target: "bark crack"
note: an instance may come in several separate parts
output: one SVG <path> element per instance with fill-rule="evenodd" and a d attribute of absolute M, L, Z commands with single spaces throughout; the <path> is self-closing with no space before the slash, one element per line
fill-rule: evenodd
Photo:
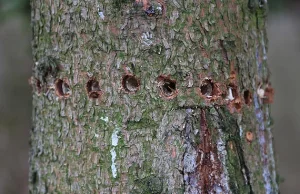
<path fill-rule="evenodd" d="M 250 173 L 249 169 L 246 164 L 244 156 L 244 151 L 240 143 L 241 141 L 240 135 L 239 134 L 239 130 L 236 130 L 235 135 L 234 142 L 237 150 L 239 162 L 241 167 L 241 172 L 245 177 L 245 184 L 249 186 L 249 193 L 252 194 L 253 194 L 253 191 L 250 178 Z M 215 106 L 214 107 L 214 108 L 217 112 L 221 120 L 222 120 L 226 122 L 222 122 L 223 126 L 223 128 L 227 129 L 227 127 L 230 127 L 223 124 L 228 123 L 226 120 L 228 120 L 228 119 L 224 117 L 224 115 L 220 112 L 219 107 Z M 234 125 L 236 129 L 238 129 L 238 125 L 237 122 L 234 122 Z"/>

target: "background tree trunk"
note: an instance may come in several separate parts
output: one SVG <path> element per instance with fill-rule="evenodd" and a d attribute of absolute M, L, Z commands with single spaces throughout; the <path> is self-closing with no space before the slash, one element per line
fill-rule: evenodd
<path fill-rule="evenodd" d="M 269 82 L 269 73 L 266 62 L 265 1 L 247 0 L 234 1 L 152 0 L 75 1 L 44 1 L 32 0 L 33 47 L 35 66 L 31 82 L 34 86 L 33 105 L 33 127 L 31 141 L 31 172 L 30 177 L 32 193 L 278 193 L 270 127 L 269 105 L 272 101 L 273 90 Z"/>

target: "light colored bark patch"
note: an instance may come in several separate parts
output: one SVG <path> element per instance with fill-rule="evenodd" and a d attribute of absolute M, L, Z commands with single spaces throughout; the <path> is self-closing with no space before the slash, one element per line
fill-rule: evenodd
<path fill-rule="evenodd" d="M 111 167 L 112 175 L 115 179 L 117 176 L 117 171 L 116 160 L 117 154 L 115 150 L 115 147 L 118 146 L 119 137 L 118 134 L 120 130 L 119 128 L 115 128 L 114 132 L 112 133 L 111 140 L 111 145 L 114 147 L 110 150 L 111 156 Z"/>

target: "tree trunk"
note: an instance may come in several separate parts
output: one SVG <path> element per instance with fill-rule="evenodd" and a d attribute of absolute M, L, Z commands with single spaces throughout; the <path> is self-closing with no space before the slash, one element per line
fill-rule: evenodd
<path fill-rule="evenodd" d="M 269 105 L 273 99 L 273 90 L 269 82 L 269 72 L 267 67 L 265 21 L 266 5 L 264 0 L 241 0 L 237 1 L 207 0 L 200 1 L 194 0 L 112 0 L 108 1 L 84 0 L 48 1 L 32 0 L 33 51 L 35 63 L 33 76 L 31 82 L 34 88 L 33 101 L 33 127 L 31 139 L 30 174 L 30 189 L 32 193 L 214 193 L 278 193 L 273 152 Z"/>

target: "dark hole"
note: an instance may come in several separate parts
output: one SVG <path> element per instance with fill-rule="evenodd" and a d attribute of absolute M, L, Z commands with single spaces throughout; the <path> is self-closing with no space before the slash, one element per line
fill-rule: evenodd
<path fill-rule="evenodd" d="M 138 90 L 139 86 L 139 81 L 135 76 L 131 75 L 127 75 L 123 77 L 122 82 L 122 87 L 123 87 L 125 91 L 130 92 L 136 92 Z"/>
<path fill-rule="evenodd" d="M 40 93 L 42 88 L 41 82 L 42 81 L 38 80 L 36 81 L 36 85 L 38 93 Z"/>
<path fill-rule="evenodd" d="M 165 80 L 165 81 L 162 87 L 163 92 L 165 96 L 169 96 L 173 95 L 173 94 L 176 90 L 176 82 L 174 81 L 169 80 Z"/>
<path fill-rule="evenodd" d="M 96 91 L 100 91 L 100 89 L 99 82 L 95 80 L 89 80 L 87 84 L 88 93 L 89 92 Z"/>
<path fill-rule="evenodd" d="M 66 97 L 68 96 L 70 92 L 70 88 L 68 84 L 62 80 L 60 79 L 58 79 L 55 83 L 55 87 L 57 95 L 59 96 Z"/>
<path fill-rule="evenodd" d="M 164 97 L 168 99 L 172 99 L 176 97 L 178 93 L 176 86 L 176 80 L 173 80 L 168 77 L 170 76 L 161 75 L 157 78 L 158 84 L 158 88 L 160 91 L 161 98 L 162 97 Z"/>
<path fill-rule="evenodd" d="M 35 170 L 32 174 L 32 184 L 36 184 L 38 181 L 38 175 L 36 171 Z"/>
<path fill-rule="evenodd" d="M 92 79 L 88 81 L 86 85 L 87 90 L 89 98 L 98 98 L 100 96 L 101 92 L 100 85 L 99 87 L 99 82 L 93 79 Z"/>
<path fill-rule="evenodd" d="M 234 105 L 237 110 L 240 110 L 241 108 L 242 107 L 240 102 L 235 102 Z"/>
<path fill-rule="evenodd" d="M 250 104 L 252 100 L 252 96 L 249 90 L 245 90 L 247 91 L 244 91 L 244 96 L 245 104 L 249 105 Z"/>
<path fill-rule="evenodd" d="M 214 85 L 211 80 L 207 79 L 209 80 L 204 80 L 201 86 L 200 85 L 201 94 L 207 96 L 212 96 L 213 94 Z"/>

